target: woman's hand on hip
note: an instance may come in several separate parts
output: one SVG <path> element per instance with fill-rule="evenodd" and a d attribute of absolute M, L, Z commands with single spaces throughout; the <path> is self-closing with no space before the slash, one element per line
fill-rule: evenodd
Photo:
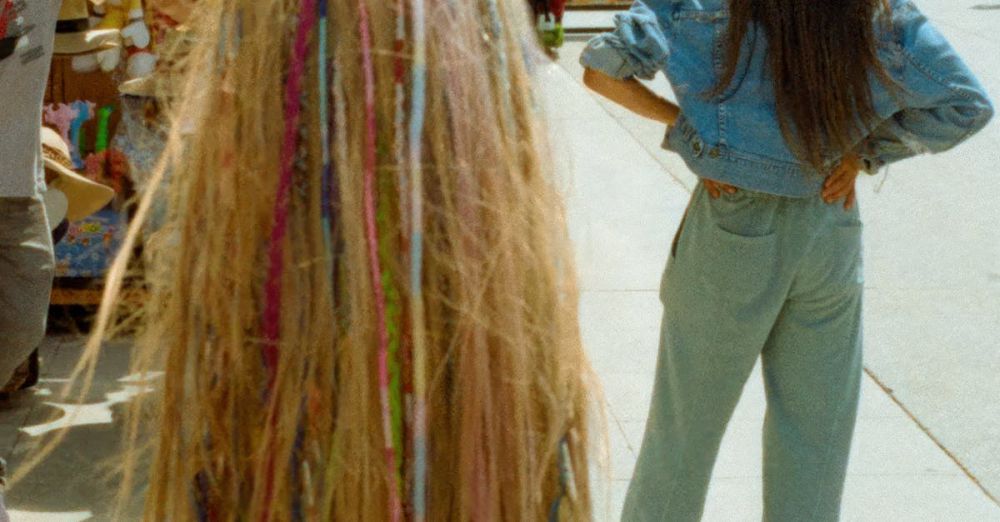
<path fill-rule="evenodd" d="M 823 186 L 822 195 L 825 202 L 833 203 L 845 198 L 844 209 L 850 209 L 856 200 L 855 189 L 856 179 L 862 168 L 862 163 L 859 157 L 851 152 L 845 156 L 841 162 L 826 179 Z"/>
<path fill-rule="evenodd" d="M 722 191 L 732 194 L 738 190 L 737 187 L 706 178 L 701 178 L 710 195 L 714 200 L 721 196 Z"/>

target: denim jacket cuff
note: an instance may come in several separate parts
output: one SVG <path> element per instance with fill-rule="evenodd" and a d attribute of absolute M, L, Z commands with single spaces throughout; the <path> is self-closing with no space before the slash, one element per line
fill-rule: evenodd
<path fill-rule="evenodd" d="M 597 70 L 608 76 L 618 79 L 629 79 L 635 77 L 647 80 L 653 79 L 661 66 L 655 61 L 643 56 L 638 56 L 642 52 L 626 44 L 615 33 L 605 33 L 591 39 L 582 53 L 579 62 L 585 67 Z"/>
<path fill-rule="evenodd" d="M 886 164 L 875 149 L 875 142 L 870 138 L 866 138 L 856 145 L 853 152 L 860 160 L 862 164 L 862 172 L 869 175 L 876 175 L 881 168 Z"/>
<path fill-rule="evenodd" d="M 874 149 L 871 143 L 867 140 L 860 143 L 854 152 L 860 160 L 862 164 L 862 172 L 869 175 L 876 175 L 887 163 Z"/>
<path fill-rule="evenodd" d="M 865 174 L 872 175 L 876 175 L 886 163 L 878 157 L 870 156 L 860 156 L 863 166 L 862 170 Z"/>
<path fill-rule="evenodd" d="M 586 68 L 593 69 L 615 79 L 629 79 L 633 74 L 621 52 L 608 43 L 608 35 L 598 35 L 590 40 L 579 58 L 579 63 Z"/>

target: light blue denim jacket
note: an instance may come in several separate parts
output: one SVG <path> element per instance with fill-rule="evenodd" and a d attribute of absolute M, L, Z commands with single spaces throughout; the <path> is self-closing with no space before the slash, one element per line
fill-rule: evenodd
<path fill-rule="evenodd" d="M 766 71 L 766 39 L 751 29 L 743 43 L 743 59 L 729 88 L 719 96 L 707 98 L 722 72 L 725 48 L 724 36 L 728 25 L 727 0 L 636 0 L 629 11 L 615 15 L 616 29 L 592 38 L 580 58 L 581 64 L 618 79 L 633 78 L 652 79 L 659 70 L 665 73 L 681 106 L 681 118 L 668 128 L 662 147 L 679 154 L 695 174 L 748 189 L 793 197 L 809 197 L 821 192 L 824 175 L 798 159 L 785 142 L 778 123 L 772 83 Z M 986 125 L 994 110 L 981 84 L 951 46 L 910 0 L 892 0 L 892 26 L 877 24 L 878 54 L 885 68 L 898 85 L 894 94 L 879 82 L 872 80 L 875 110 L 881 121 L 854 147 L 872 174 L 882 166 L 925 152 L 939 152 L 952 148 Z M 840 162 L 840 157 L 828 158 L 828 169 Z"/>

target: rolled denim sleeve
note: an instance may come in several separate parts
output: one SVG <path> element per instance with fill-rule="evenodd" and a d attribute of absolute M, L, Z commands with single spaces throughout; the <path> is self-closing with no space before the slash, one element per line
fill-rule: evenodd
<path fill-rule="evenodd" d="M 898 52 L 905 65 L 900 80 L 902 108 L 880 123 L 860 145 L 858 151 L 870 173 L 888 164 L 920 154 L 943 152 L 956 146 L 987 125 L 994 114 L 994 107 L 980 82 L 945 39 L 909 1 L 897 6 L 901 11 L 897 29 L 900 38 Z"/>
<path fill-rule="evenodd" d="M 663 28 L 654 12 L 641 0 L 636 0 L 628 11 L 614 16 L 615 30 L 592 37 L 580 57 L 580 62 L 584 67 L 597 70 L 608 76 L 618 79 L 626 79 L 634 77 L 645 79 L 652 79 L 658 71 L 665 67 L 669 52 L 667 39 Z"/>

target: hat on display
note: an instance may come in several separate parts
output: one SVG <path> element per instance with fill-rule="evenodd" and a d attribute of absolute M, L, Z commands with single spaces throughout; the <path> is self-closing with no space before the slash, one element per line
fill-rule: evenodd
<path fill-rule="evenodd" d="M 119 92 L 124 95 L 138 97 L 156 97 L 158 93 L 158 83 L 155 75 L 149 75 L 122 82 L 119 86 Z"/>
<path fill-rule="evenodd" d="M 120 31 L 116 29 L 92 29 L 90 20 L 87 0 L 63 0 L 56 28 L 54 54 L 66 55 L 81 54 L 121 47 L 121 38 Z"/>
<path fill-rule="evenodd" d="M 164 72 L 158 72 L 150 75 L 122 82 L 119 86 L 119 93 L 125 96 L 155 98 L 162 100 L 168 100 L 176 98 L 183 92 L 183 82 L 187 80 L 180 74 Z"/>
<path fill-rule="evenodd" d="M 68 146 L 57 132 L 44 126 L 41 135 L 43 157 L 46 170 L 57 176 L 48 184 L 50 192 L 54 190 L 65 195 L 66 203 L 65 218 L 72 222 L 81 219 L 100 210 L 112 200 L 115 194 L 112 188 L 83 177 L 74 171 Z M 53 210 L 58 211 L 58 202 L 52 201 Z M 50 215 L 50 221 L 54 218 Z"/>
<path fill-rule="evenodd" d="M 43 203 L 45 208 L 45 212 L 48 218 L 50 231 L 55 230 L 66 217 L 69 203 L 67 197 L 61 190 L 54 188 L 49 188 L 43 196 Z"/>

